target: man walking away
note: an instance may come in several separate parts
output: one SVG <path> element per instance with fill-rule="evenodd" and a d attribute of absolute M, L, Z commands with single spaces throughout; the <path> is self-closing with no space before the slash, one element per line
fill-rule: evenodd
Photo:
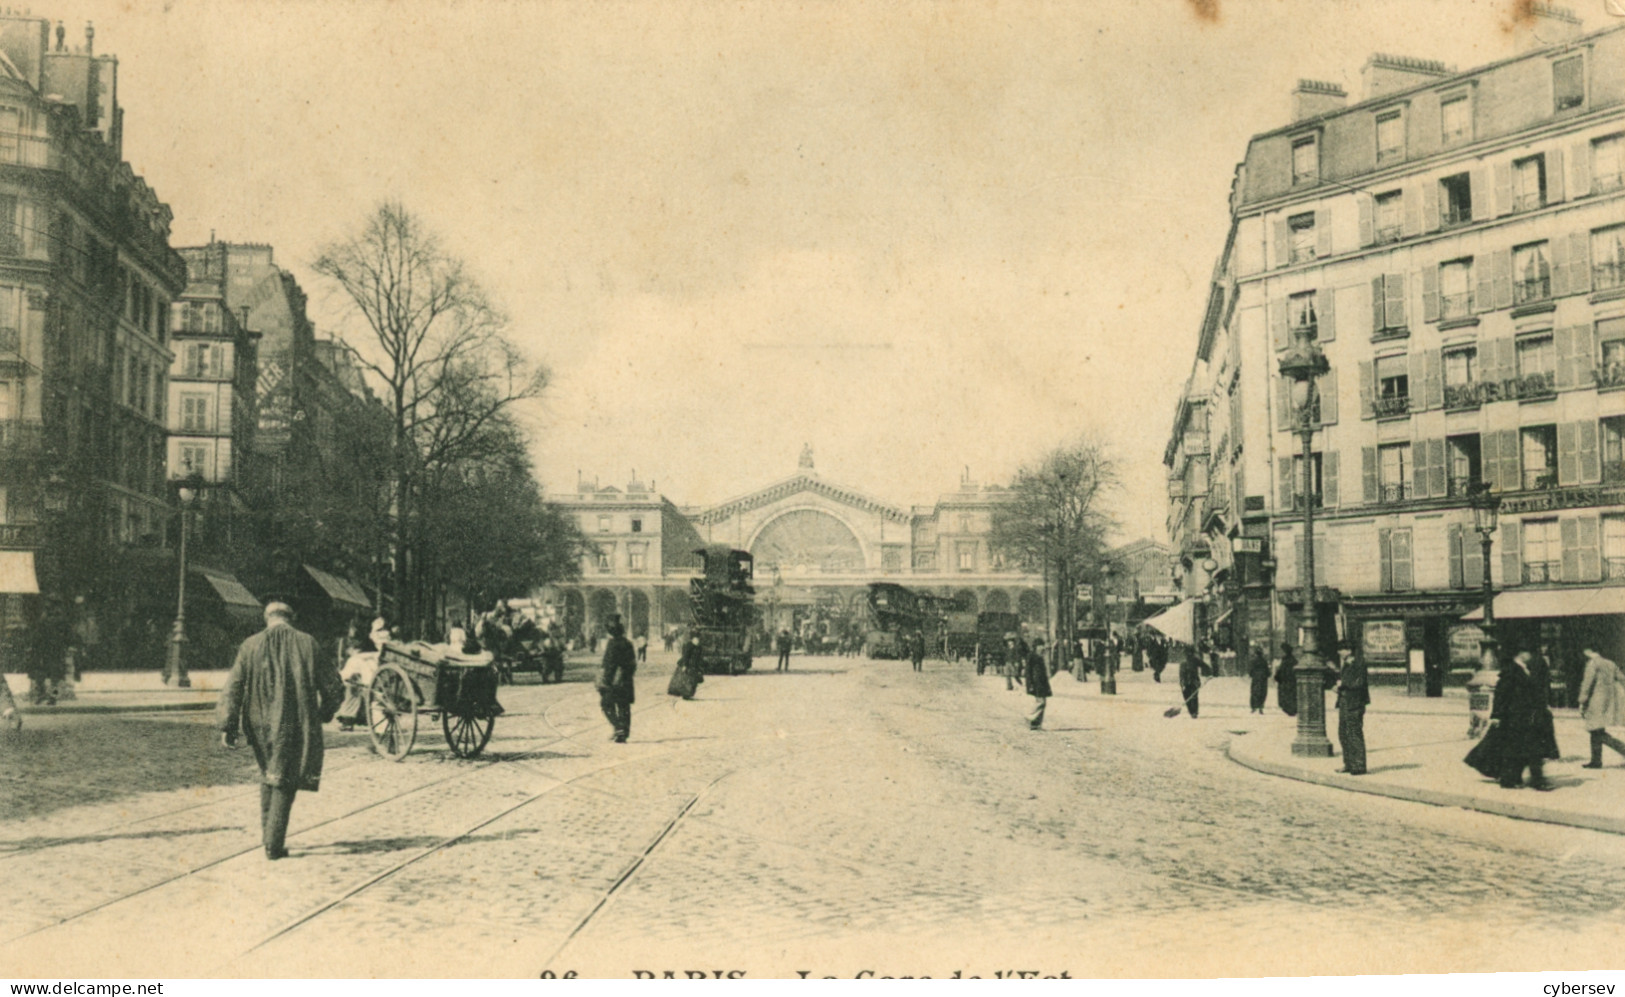
<path fill-rule="evenodd" d="M 1184 704 L 1188 709 L 1188 715 L 1193 719 L 1197 719 L 1199 707 L 1199 691 L 1202 683 L 1201 670 L 1201 658 L 1199 649 L 1189 645 L 1182 645 L 1180 649 L 1181 653 L 1181 660 L 1179 668 L 1179 685 Z"/>
<path fill-rule="evenodd" d="M 1583 649 L 1585 659 L 1584 674 L 1580 687 L 1579 699 L 1582 716 L 1589 733 L 1591 757 L 1585 768 L 1602 768 L 1602 747 L 1606 745 L 1621 755 L 1625 755 L 1625 743 L 1607 733 L 1607 726 L 1625 723 L 1625 677 L 1614 662 L 1602 656 L 1591 647 Z"/>
<path fill-rule="evenodd" d="M 1249 659 L 1250 697 L 1249 702 L 1250 712 L 1262 714 L 1266 705 L 1268 686 L 1271 676 L 1271 669 L 1262 647 L 1257 644 L 1252 644 Z"/>
<path fill-rule="evenodd" d="M 1368 673 L 1362 656 L 1351 646 L 1345 644 L 1339 648 L 1342 659 L 1338 680 L 1336 703 L 1339 713 L 1339 739 L 1345 762 L 1343 771 L 1351 775 L 1365 775 L 1367 770 L 1363 723 L 1364 712 L 1370 701 Z"/>
<path fill-rule="evenodd" d="M 249 742 L 261 772 L 260 796 L 263 846 L 270 861 L 286 857 L 285 837 L 294 797 L 299 790 L 317 791 L 325 757 L 322 725 L 333 718 L 344 692 L 334 663 L 324 658 L 314 637 L 294 628 L 290 606 L 273 601 L 264 609 L 265 629 L 245 640 L 240 646 L 217 707 L 217 723 L 224 747 L 236 747 L 240 735 Z"/>
<path fill-rule="evenodd" d="M 1045 714 L 1047 699 L 1052 693 L 1049 678 L 1049 673 L 1044 657 L 1044 642 L 1042 638 L 1035 638 L 1025 662 L 1024 680 L 1026 692 L 1034 698 L 1034 708 L 1027 718 L 1030 729 L 1037 730 L 1041 728 Z"/>
<path fill-rule="evenodd" d="M 922 631 L 916 630 L 910 639 L 910 654 L 913 670 L 917 672 L 923 671 L 923 661 L 925 654 L 925 641 Z"/>
<path fill-rule="evenodd" d="M 778 655 L 776 671 L 788 671 L 792 646 L 792 638 L 787 628 L 781 628 L 776 638 L 776 648 Z"/>
<path fill-rule="evenodd" d="M 635 702 L 634 677 L 637 667 L 636 651 L 627 637 L 619 615 L 612 615 L 607 626 L 608 639 L 606 643 L 599 677 L 596 686 L 600 695 L 602 711 L 612 726 L 612 740 L 616 743 L 623 743 L 630 737 L 631 705 Z"/>

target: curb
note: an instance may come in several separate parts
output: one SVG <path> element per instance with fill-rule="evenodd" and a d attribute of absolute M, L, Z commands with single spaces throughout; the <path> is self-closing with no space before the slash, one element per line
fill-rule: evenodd
<path fill-rule="evenodd" d="M 216 703 L 204 701 L 120 705 L 108 704 L 88 704 L 76 702 L 68 704 L 60 703 L 56 706 L 24 705 L 19 703 L 18 712 L 25 716 L 45 716 L 71 714 L 104 714 L 201 711 L 215 709 Z"/>
<path fill-rule="evenodd" d="M 1246 768 L 1265 774 L 1352 792 L 1374 795 L 1437 806 L 1465 809 L 1518 819 L 1569 826 L 1615 834 L 1625 834 L 1625 819 L 1598 815 L 1578 814 L 1556 809 L 1510 802 L 1501 802 L 1470 795 L 1369 781 L 1369 777 L 1354 777 L 1332 773 L 1324 773 L 1239 754 L 1233 740 L 1226 744 L 1225 754 L 1228 759 Z"/>

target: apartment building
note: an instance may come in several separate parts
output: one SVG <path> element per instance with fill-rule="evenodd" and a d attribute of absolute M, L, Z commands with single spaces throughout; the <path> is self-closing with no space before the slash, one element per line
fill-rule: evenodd
<path fill-rule="evenodd" d="M 1174 544 L 1215 564 L 1207 586 L 1231 612 L 1222 638 L 1235 645 L 1296 638 L 1305 501 L 1314 503 L 1316 584 L 1336 590 L 1336 624 L 1375 667 L 1425 671 L 1431 688 L 1476 664 L 1479 630 L 1471 620 L 1485 569 L 1492 574 L 1502 638 L 1515 648 L 1549 647 L 1556 667 L 1571 667 L 1583 642 L 1625 652 L 1625 212 L 1625 27 L 1584 34 L 1572 13 L 1536 4 L 1548 44 L 1462 73 L 1428 61 L 1376 55 L 1363 67 L 1364 96 L 1356 104 L 1337 86 L 1303 80 L 1293 95 L 1293 122 L 1252 138 L 1233 182 L 1231 223 L 1203 318 L 1191 384 L 1205 387 L 1209 490 L 1194 514 L 1184 496 L 1170 500 L 1182 509 Z M 1289 386 L 1277 366 L 1298 330 L 1307 330 L 1331 363 L 1320 383 L 1306 497 Z M 1491 564 L 1484 566 L 1466 495 L 1481 481 L 1502 499 Z M 1168 453 L 1172 490 L 1176 453 L 1189 453 L 1191 399 L 1183 398 Z"/>

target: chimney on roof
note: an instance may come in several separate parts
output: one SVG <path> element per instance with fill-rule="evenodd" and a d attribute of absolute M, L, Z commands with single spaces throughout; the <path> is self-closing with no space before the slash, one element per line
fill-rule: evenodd
<path fill-rule="evenodd" d="M 1339 84 L 1300 78 L 1291 95 L 1292 122 L 1297 122 L 1342 109 L 1347 103 L 1347 93 Z"/>
<path fill-rule="evenodd" d="M 1525 0 L 1515 5 L 1511 29 L 1517 51 L 1521 53 L 1567 42 L 1579 36 L 1583 29 L 1582 21 L 1570 8 Z"/>
<path fill-rule="evenodd" d="M 86 56 L 94 56 L 94 43 L 95 31 L 92 23 L 87 21 L 85 30 L 86 46 Z"/>
<path fill-rule="evenodd" d="M 1451 74 L 1451 70 L 1443 62 L 1377 53 L 1372 56 L 1361 70 L 1364 99 L 1369 100 L 1432 82 Z"/>
<path fill-rule="evenodd" d="M 63 22 L 59 20 L 56 25 L 56 51 L 60 52 L 65 50 L 65 26 Z"/>

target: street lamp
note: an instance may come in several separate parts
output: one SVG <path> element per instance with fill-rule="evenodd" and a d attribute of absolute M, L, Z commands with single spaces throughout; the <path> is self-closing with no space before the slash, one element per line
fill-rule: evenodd
<path fill-rule="evenodd" d="M 1299 710 L 1297 736 L 1292 746 L 1292 753 L 1299 756 L 1330 757 L 1334 751 L 1326 734 L 1323 686 L 1324 678 L 1319 653 L 1319 594 L 1315 581 L 1314 544 L 1314 489 L 1311 445 L 1315 426 L 1316 380 L 1329 372 L 1329 363 L 1306 326 L 1294 330 L 1294 344 L 1279 362 L 1280 374 L 1291 381 L 1292 402 L 1297 414 L 1297 430 L 1300 436 L 1303 485 L 1299 492 L 1303 506 L 1304 557 L 1300 570 L 1304 595 L 1303 612 L 1308 624 L 1303 627 L 1300 662 L 1296 671 Z"/>
<path fill-rule="evenodd" d="M 1104 622 L 1107 638 L 1104 642 L 1106 650 L 1101 671 L 1100 690 L 1103 695 L 1115 695 L 1117 690 L 1115 678 L 1118 662 L 1111 643 L 1110 613 L 1109 604 L 1105 600 L 1112 595 L 1112 586 L 1116 572 L 1115 565 L 1108 563 L 1101 570 L 1102 582 L 1100 587 L 1106 590 L 1100 597 L 1102 609 L 1099 617 Z"/>
<path fill-rule="evenodd" d="M 201 481 L 195 475 L 181 481 L 177 490 L 180 505 L 181 521 L 181 532 L 179 548 L 179 569 L 177 607 L 163 679 L 166 684 L 173 676 L 179 688 L 187 688 L 191 685 L 185 662 L 184 645 L 187 640 L 185 629 L 185 594 L 187 571 L 187 546 L 189 515 L 201 487 Z"/>
<path fill-rule="evenodd" d="M 1473 512 L 1475 530 L 1480 534 L 1482 558 L 1482 629 L 1480 668 L 1468 682 L 1470 717 L 1468 738 L 1478 737 L 1487 729 L 1493 693 L 1498 681 L 1498 642 L 1495 636 L 1491 568 L 1492 537 L 1498 525 L 1499 496 L 1492 494 L 1487 483 L 1479 482 L 1474 485 L 1469 494 L 1469 504 Z"/>

